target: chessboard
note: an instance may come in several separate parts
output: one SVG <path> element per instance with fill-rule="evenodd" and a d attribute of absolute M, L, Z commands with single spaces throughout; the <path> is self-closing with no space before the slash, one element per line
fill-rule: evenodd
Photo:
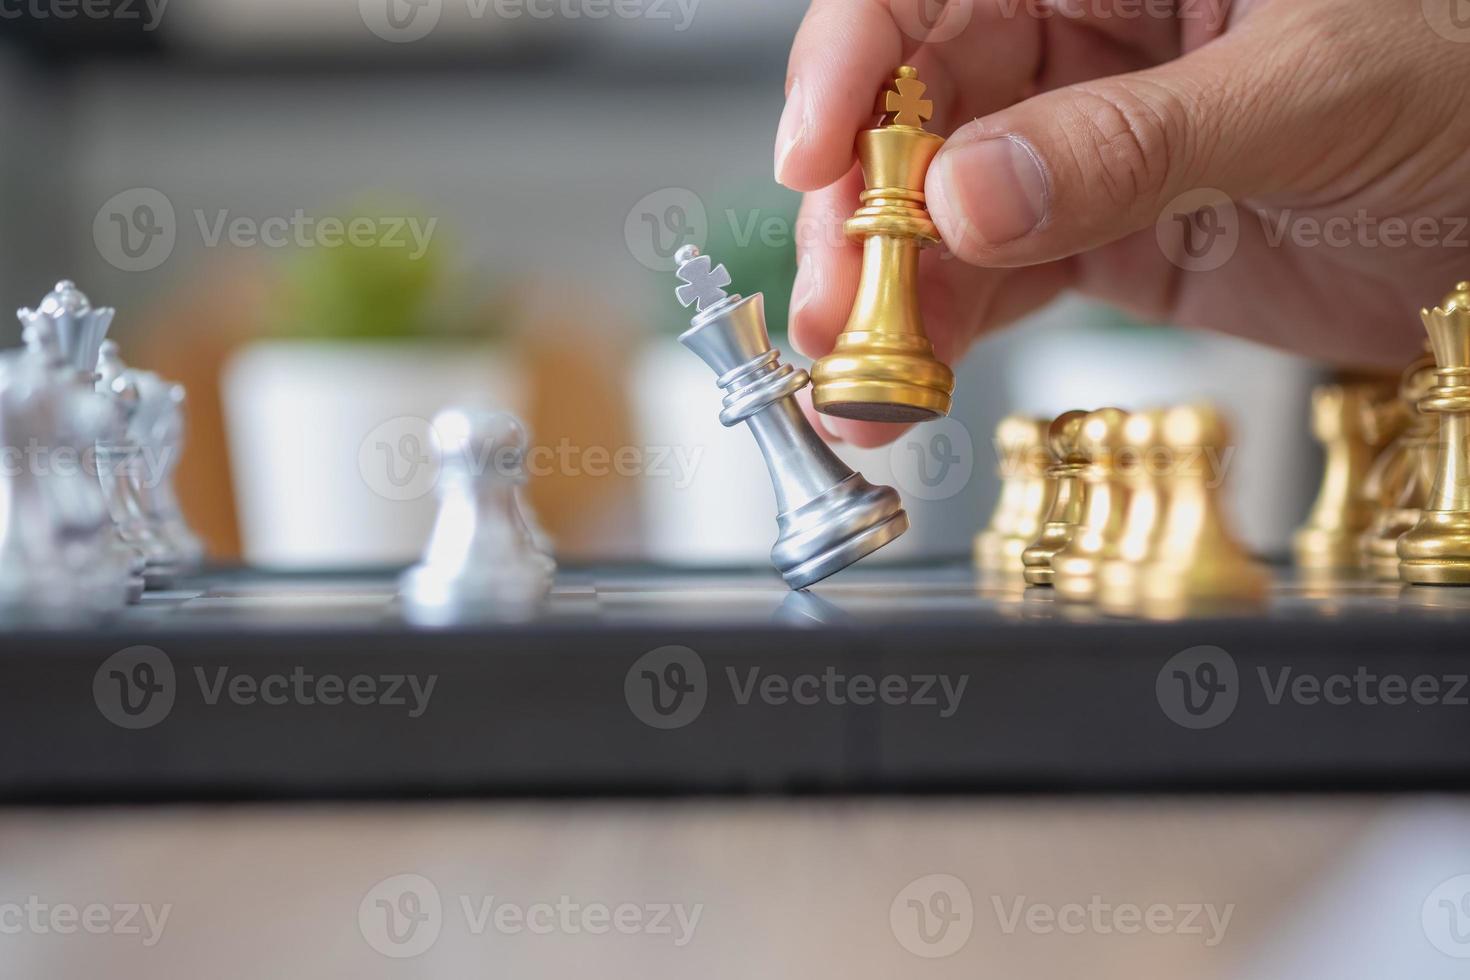
<path fill-rule="evenodd" d="M 642 566 L 564 567 L 541 613 L 523 621 L 432 630 L 410 626 L 396 610 L 394 574 L 280 574 L 222 569 L 155 594 L 94 628 L 0 632 L 1 800 L 29 802 L 838 793 L 1069 793 L 1437 790 L 1470 788 L 1470 657 L 1461 622 L 1470 592 L 1408 589 L 1358 579 L 1318 582 L 1281 569 L 1270 599 L 1260 608 L 1156 621 L 1112 617 L 1057 601 L 1048 591 L 989 584 L 962 561 L 853 567 L 808 592 L 790 592 L 772 570 L 683 570 Z"/>

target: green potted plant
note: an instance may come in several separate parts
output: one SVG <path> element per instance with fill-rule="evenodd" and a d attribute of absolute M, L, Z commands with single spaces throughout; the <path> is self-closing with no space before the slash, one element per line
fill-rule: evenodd
<path fill-rule="evenodd" d="M 245 556 L 251 563 L 279 567 L 361 566 L 405 563 L 414 559 L 427 537 L 435 514 L 434 486 L 438 473 L 429 422 L 437 410 L 451 403 L 489 404 L 515 411 L 524 405 L 521 374 L 502 340 L 509 314 L 503 296 L 451 271 L 448 247 L 433 238 L 421 252 L 395 244 L 350 243 L 301 249 L 286 256 L 280 269 L 280 301 L 262 339 L 239 349 L 225 368 L 222 389 Z"/>

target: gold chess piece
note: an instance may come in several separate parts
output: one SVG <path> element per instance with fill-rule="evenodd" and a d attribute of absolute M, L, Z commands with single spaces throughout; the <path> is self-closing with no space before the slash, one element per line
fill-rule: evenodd
<path fill-rule="evenodd" d="M 1054 487 L 1051 509 L 1038 537 L 1023 553 L 1023 577 L 1029 586 L 1051 586 L 1053 582 L 1052 560 L 1057 551 L 1065 547 L 1082 518 L 1082 499 L 1081 476 L 1088 466 L 1086 458 L 1080 455 L 1078 444 L 1082 424 L 1088 413 L 1081 411 L 1070 411 L 1057 417 L 1048 428 L 1047 439 L 1053 462 L 1046 472 Z"/>
<path fill-rule="evenodd" d="M 1162 475 L 1167 473 L 1173 461 L 1172 452 L 1162 445 L 1163 410 L 1151 410 L 1130 414 L 1124 424 L 1122 439 L 1124 446 L 1118 457 L 1118 474 L 1129 488 L 1128 508 L 1122 533 L 1116 545 L 1105 553 L 1098 574 L 1098 603 L 1106 611 L 1129 611 L 1138 604 L 1138 570 L 1156 548 L 1162 525 L 1164 498 Z"/>
<path fill-rule="evenodd" d="M 1000 457 L 998 472 L 1002 480 L 1000 496 L 987 528 L 976 538 L 974 552 L 976 565 L 984 572 L 1019 576 L 1022 569 L 1022 554 L 1040 532 L 1055 494 L 1055 483 L 1048 478 L 1047 420 L 1020 415 L 1012 415 L 1002 420 L 996 428 L 995 441 Z"/>
<path fill-rule="evenodd" d="M 1139 611 L 1151 616 L 1175 616 L 1194 608 L 1207 609 L 1219 604 L 1260 600 L 1268 584 L 1266 570 L 1252 560 L 1233 536 L 1221 511 L 1216 492 L 1223 479 L 1224 450 L 1231 438 L 1228 426 L 1213 408 L 1203 405 L 1171 408 L 1161 419 L 1162 445 L 1168 449 L 1171 463 L 1162 478 L 1164 508 L 1153 550 L 1137 571 Z"/>
<path fill-rule="evenodd" d="M 1400 577 L 1406 583 L 1422 585 L 1470 585 L 1470 442 L 1470 333 L 1470 282 L 1460 282 L 1439 308 L 1420 312 L 1437 362 L 1437 382 L 1419 403 L 1420 411 L 1438 416 L 1440 429 L 1435 443 L 1436 475 L 1427 503 L 1416 525 L 1399 539 Z"/>
<path fill-rule="evenodd" d="M 1297 565 L 1316 570 L 1357 568 L 1360 564 L 1359 540 L 1375 518 L 1375 507 L 1361 492 L 1380 450 L 1398 433 L 1378 432 L 1367 423 L 1373 411 L 1396 398 L 1396 390 L 1383 379 L 1363 379 L 1317 386 L 1312 395 L 1313 434 L 1324 447 L 1326 458 L 1320 490 L 1306 522 L 1293 536 L 1292 545 Z"/>
<path fill-rule="evenodd" d="M 812 370 L 814 404 L 818 411 L 840 417 L 887 422 L 917 422 L 944 416 L 950 411 L 955 381 L 951 370 L 936 359 L 921 320 L 917 284 L 920 250 L 940 243 L 939 233 L 925 206 L 924 183 L 929 166 L 943 144 L 943 138 L 925 131 L 922 124 L 933 116 L 933 102 L 923 98 L 925 87 L 913 67 L 903 66 L 880 102 L 881 125 L 858 134 L 857 151 L 867 189 L 860 196 L 861 207 L 843 227 L 848 238 L 864 248 L 859 290 L 851 315 L 831 354 L 817 361 Z"/>
<path fill-rule="evenodd" d="M 1417 361 L 1407 369 L 1401 382 L 1399 402 L 1407 411 L 1410 421 L 1406 429 L 1381 456 L 1370 477 L 1368 495 L 1378 509 L 1374 522 L 1360 540 L 1362 557 L 1376 579 L 1399 580 L 1398 539 L 1417 523 L 1428 500 L 1435 476 L 1435 446 L 1439 430 L 1439 416 L 1419 411 L 1418 404 L 1435 384 L 1437 377 L 1436 364 L 1432 356 Z"/>
<path fill-rule="evenodd" d="M 1117 456 L 1123 447 L 1122 434 L 1128 413 L 1116 408 L 1104 408 L 1089 414 L 1084 420 L 1079 433 L 1078 448 L 1088 463 L 1082 475 L 1082 519 L 1068 542 L 1052 557 L 1053 583 L 1058 595 L 1067 600 L 1078 602 L 1092 601 L 1096 595 L 1099 569 L 1105 554 L 1116 546 L 1122 535 L 1127 508 L 1127 489 L 1117 469 Z"/>

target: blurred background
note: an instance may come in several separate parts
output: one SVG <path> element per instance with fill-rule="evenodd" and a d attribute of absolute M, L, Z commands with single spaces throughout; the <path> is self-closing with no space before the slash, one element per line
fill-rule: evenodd
<path fill-rule="evenodd" d="M 120 312 L 114 330 L 129 360 L 181 380 L 189 388 L 191 436 L 178 481 L 185 508 L 216 558 L 302 568 L 410 562 L 432 522 L 435 467 L 426 420 L 449 400 L 493 402 L 521 414 L 533 433 L 529 498 L 565 560 L 646 558 L 695 564 L 764 561 L 774 532 L 771 494 L 752 440 L 717 425 L 719 396 L 707 369 L 673 340 L 688 318 L 673 300 L 672 254 L 692 240 L 729 265 L 741 292 L 766 292 L 772 332 L 781 343 L 793 275 L 795 196 L 773 183 L 771 161 L 787 48 L 805 5 L 791 0 L 200 0 L 92 0 L 86 8 L 13 3 L 0 39 L 0 175 L 0 297 L 11 307 L 32 305 L 62 276 Z M 992 431 L 1003 414 L 1213 398 L 1230 408 L 1240 436 L 1227 493 L 1242 534 L 1257 551 L 1278 552 L 1308 506 L 1318 462 L 1306 421 L 1312 366 L 1240 341 L 1143 325 L 1069 298 L 1033 320 L 985 340 L 961 364 L 954 419 L 918 429 L 889 450 L 842 453 L 868 476 L 904 490 L 915 529 L 880 560 L 955 554 L 984 523 L 997 492 Z M 15 322 L 0 325 L 0 344 L 18 342 Z"/>

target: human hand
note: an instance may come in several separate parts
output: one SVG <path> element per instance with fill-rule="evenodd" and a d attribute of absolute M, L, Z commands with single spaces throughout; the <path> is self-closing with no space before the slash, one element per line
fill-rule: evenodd
<path fill-rule="evenodd" d="M 920 306 L 937 356 L 953 364 L 980 335 L 1027 314 L 1070 287 L 1150 321 L 1216 329 L 1346 366 L 1403 367 L 1420 348 L 1423 333 L 1414 313 L 1470 274 L 1470 116 L 1459 107 L 1470 78 L 1470 44 L 1450 40 L 1448 0 L 1005 0 L 950 0 L 923 43 L 917 10 L 931 0 L 814 0 L 793 46 L 776 152 L 776 179 L 806 194 L 798 224 L 799 274 L 793 291 L 790 336 L 809 357 L 828 353 L 845 323 L 857 289 L 861 252 L 841 235 L 864 187 L 852 155 L 856 133 L 873 124 L 875 99 L 900 63 L 916 65 L 936 108 L 930 130 L 950 137 L 927 176 L 928 204 L 946 248 L 927 252 L 921 261 Z M 1216 213 L 1237 233 L 1204 254 L 1185 253 L 1168 231 L 1210 198 L 1237 203 Z M 821 417 L 829 434 L 863 447 L 891 441 L 902 427 Z M 1442 22 L 1429 15 L 1439 1 L 1446 5 Z"/>

